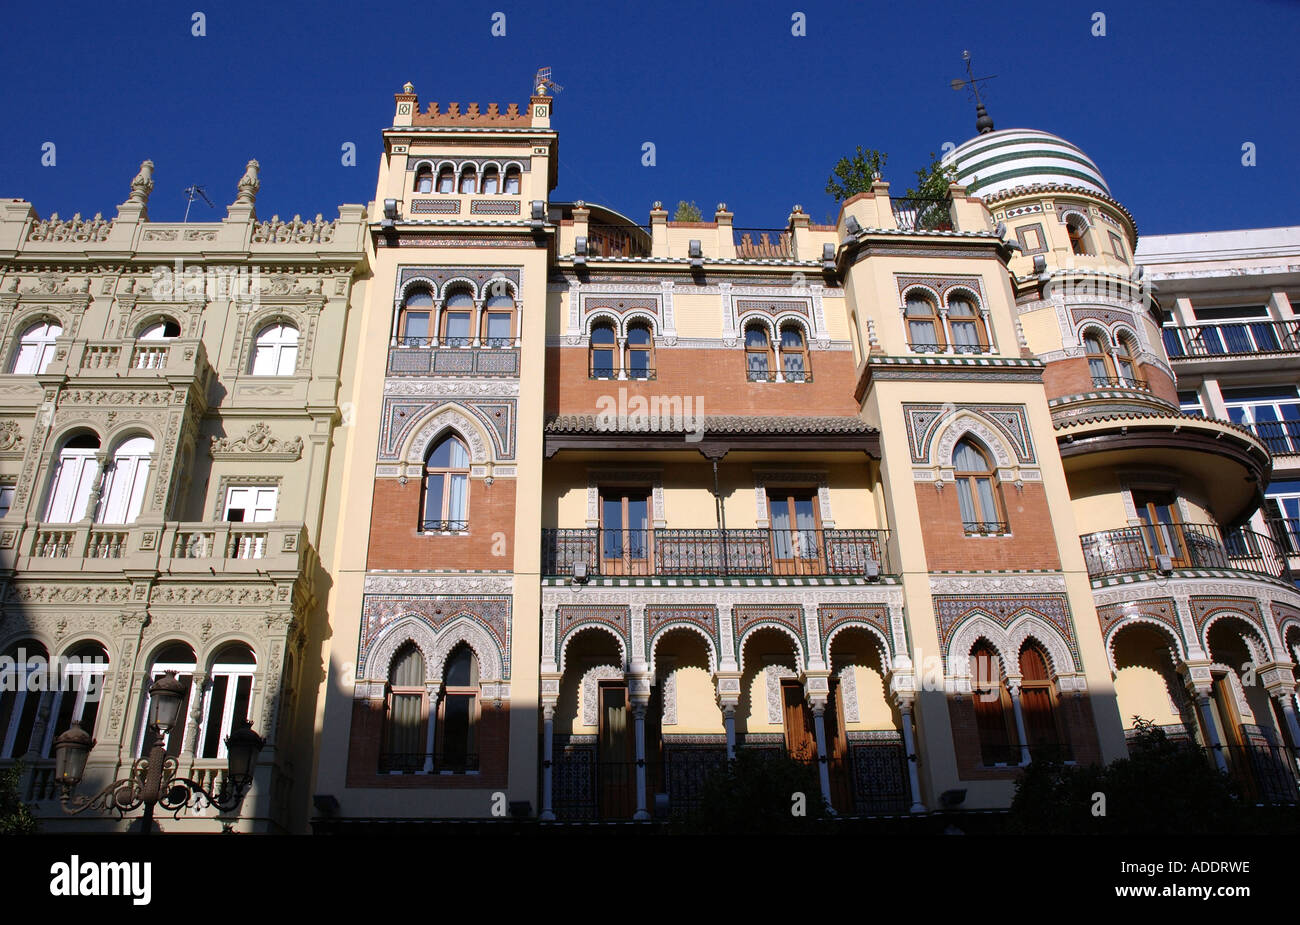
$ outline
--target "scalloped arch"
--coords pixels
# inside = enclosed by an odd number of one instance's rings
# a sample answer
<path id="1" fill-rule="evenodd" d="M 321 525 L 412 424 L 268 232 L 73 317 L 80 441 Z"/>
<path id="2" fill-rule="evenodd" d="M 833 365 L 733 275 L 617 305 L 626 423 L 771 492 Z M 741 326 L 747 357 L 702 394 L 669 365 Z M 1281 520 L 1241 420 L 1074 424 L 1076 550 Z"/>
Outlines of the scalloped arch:
<path id="1" fill-rule="evenodd" d="M 806 670 L 807 662 L 803 644 L 797 633 L 789 627 L 774 621 L 765 620 L 754 624 L 746 629 L 739 638 L 736 643 L 739 654 L 739 669 L 743 674 L 745 667 L 745 661 L 747 642 L 756 631 L 763 629 L 775 629 L 789 637 L 793 644 L 797 671 L 801 673 Z"/>
<path id="2" fill-rule="evenodd" d="M 709 668 L 710 673 L 716 673 L 718 662 L 716 649 L 712 639 L 701 627 L 696 624 L 684 621 L 670 622 L 657 630 L 651 638 L 649 648 L 649 663 L 651 675 L 657 677 L 656 664 L 656 657 L 658 644 L 666 634 L 676 630 L 691 632 L 703 639 L 705 643 Z"/>
<path id="3" fill-rule="evenodd" d="M 559 665 L 560 673 L 564 673 L 567 662 L 567 650 L 572 641 L 579 635 L 588 631 L 605 633 L 613 639 L 618 647 L 620 655 L 621 670 L 626 671 L 628 663 L 626 643 L 622 636 L 611 628 L 603 624 L 597 623 L 585 623 L 574 626 L 560 641 L 560 652 Z"/>
<path id="4" fill-rule="evenodd" d="M 835 627 L 825 639 L 825 659 L 828 667 L 832 665 L 833 649 L 833 642 L 840 633 L 847 629 L 853 629 L 864 630 L 875 644 L 880 655 L 882 672 L 887 675 L 892 669 L 892 660 L 890 647 L 888 641 L 882 632 L 876 627 L 868 622 L 857 620 L 847 620 Z"/>
<path id="5" fill-rule="evenodd" d="M 446 431 L 453 431 L 464 440 L 470 452 L 471 464 L 483 464 L 494 459 L 492 452 L 493 443 L 479 419 L 457 402 L 448 402 L 428 411 L 409 426 L 401 444 L 400 457 L 409 464 L 423 466 L 427 452 L 432 443 Z"/>

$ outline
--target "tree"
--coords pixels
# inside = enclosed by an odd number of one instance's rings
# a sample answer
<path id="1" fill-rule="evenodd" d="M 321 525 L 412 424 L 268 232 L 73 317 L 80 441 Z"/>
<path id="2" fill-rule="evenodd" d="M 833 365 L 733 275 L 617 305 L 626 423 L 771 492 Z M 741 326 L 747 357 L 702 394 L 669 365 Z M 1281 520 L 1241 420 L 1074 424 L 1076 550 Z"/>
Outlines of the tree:
<path id="1" fill-rule="evenodd" d="M 20 799 L 22 768 L 21 764 L 16 764 L 0 772 L 0 836 L 36 834 L 39 826 L 28 805 Z"/>
<path id="2" fill-rule="evenodd" d="M 682 200 L 677 204 L 673 219 L 674 222 L 700 222 L 703 220 L 701 211 L 694 201 L 688 202 Z"/>
<path id="3" fill-rule="evenodd" d="M 864 149 L 859 145 L 854 156 L 841 158 L 829 176 L 825 191 L 838 202 L 842 202 L 860 193 L 869 191 L 877 175 L 881 173 L 888 157 L 887 153 L 872 149 Z"/>
<path id="4" fill-rule="evenodd" d="M 917 179 L 916 186 L 908 189 L 904 195 L 909 198 L 948 199 L 948 185 L 956 180 L 956 169 L 954 165 L 942 165 L 942 159 L 933 152 L 930 152 L 931 163 L 915 171 Z"/>
<path id="5" fill-rule="evenodd" d="M 766 755 L 753 750 L 742 750 L 736 758 L 714 772 L 702 786 L 698 809 L 677 823 L 677 830 L 686 834 L 757 834 L 803 832 L 811 831 L 813 820 L 822 820 L 826 816 L 815 763 L 780 755 Z"/>
<path id="6" fill-rule="evenodd" d="M 1033 761 L 1018 781 L 1007 821 L 1007 831 L 1016 834 L 1204 835 L 1248 832 L 1270 824 L 1268 819 L 1257 817 L 1242 803 L 1231 780 L 1214 768 L 1200 747 L 1169 739 L 1155 723 L 1137 718 L 1128 756 L 1103 767 L 1066 765 L 1057 760 Z"/>

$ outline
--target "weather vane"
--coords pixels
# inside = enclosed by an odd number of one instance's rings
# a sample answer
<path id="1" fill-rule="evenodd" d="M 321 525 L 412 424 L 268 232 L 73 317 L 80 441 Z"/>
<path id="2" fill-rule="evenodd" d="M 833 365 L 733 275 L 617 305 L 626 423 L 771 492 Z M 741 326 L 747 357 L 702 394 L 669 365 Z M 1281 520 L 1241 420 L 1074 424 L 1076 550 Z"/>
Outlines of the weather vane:
<path id="1" fill-rule="evenodd" d="M 967 79 L 954 78 L 949 85 L 955 92 L 966 88 L 973 93 L 976 104 L 977 118 L 976 127 L 979 134 L 984 134 L 994 131 L 994 122 L 988 114 L 980 95 L 978 83 L 993 79 L 998 75 L 992 75 L 981 77 L 974 77 L 970 54 L 967 49 L 962 54 L 967 74 Z"/>

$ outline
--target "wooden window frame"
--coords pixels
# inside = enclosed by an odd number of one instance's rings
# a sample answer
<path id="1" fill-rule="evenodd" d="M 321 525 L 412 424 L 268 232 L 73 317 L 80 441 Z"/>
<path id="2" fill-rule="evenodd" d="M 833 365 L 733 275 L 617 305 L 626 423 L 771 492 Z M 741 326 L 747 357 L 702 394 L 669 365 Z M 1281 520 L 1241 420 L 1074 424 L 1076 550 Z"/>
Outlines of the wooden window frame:
<path id="1" fill-rule="evenodd" d="M 462 686 L 449 686 L 446 682 L 446 669 L 444 668 L 443 685 L 438 697 L 436 708 L 434 766 L 439 773 L 478 773 L 480 762 L 479 751 L 482 698 L 481 691 L 481 682 Z M 467 737 L 464 750 L 465 758 L 464 767 L 445 767 L 446 754 L 447 704 L 449 697 L 470 698 Z M 453 654 L 463 646 L 468 651 L 473 663 L 473 676 L 478 677 L 480 668 L 477 655 L 467 644 L 463 643 L 453 648 Z M 448 664 L 452 661 L 449 655 Z"/>
<path id="2" fill-rule="evenodd" d="M 429 194 L 434 192 L 434 175 L 431 167 L 425 166 L 417 169 L 414 180 L 413 191 L 419 194 Z"/>
<path id="3" fill-rule="evenodd" d="M 429 702 L 427 686 L 423 683 L 416 685 L 394 685 L 393 676 L 397 664 L 398 656 L 403 656 L 409 649 L 404 644 L 398 651 L 389 667 L 388 675 L 385 681 L 385 709 L 380 746 L 380 758 L 381 764 L 389 755 L 398 754 L 391 749 L 393 729 L 392 720 L 396 697 L 419 697 L 420 708 L 419 712 L 420 746 L 423 753 L 421 761 L 420 771 L 424 770 L 429 750 L 428 736 Z M 413 773 L 414 769 L 399 769 L 389 769 L 389 774 Z M 415 648 L 422 665 L 424 655 Z"/>
<path id="4" fill-rule="evenodd" d="M 472 293 L 462 288 L 447 294 L 439 308 L 438 317 L 439 334 L 439 344 L 448 347 L 467 347 L 472 345 L 474 339 L 473 332 L 477 307 Z M 452 314 L 467 316 L 464 336 L 452 337 L 449 333 Z M 463 296 L 469 299 L 469 305 L 452 305 L 452 300 Z"/>
<path id="5" fill-rule="evenodd" d="M 960 508 L 960 492 L 965 488 L 974 511 L 978 515 L 977 520 L 968 522 L 963 518 L 963 531 L 968 535 L 985 535 L 989 533 L 987 526 L 992 523 L 999 526 L 994 535 L 1005 535 L 1010 530 L 1006 515 L 1005 501 L 1002 496 L 1001 484 L 996 472 L 997 468 L 988 450 L 971 437 L 964 437 L 954 446 L 953 457 L 955 486 L 959 494 L 959 512 Z M 979 471 L 957 469 L 957 454 L 963 444 L 969 445 L 987 467 Z M 982 510 L 978 485 L 980 479 L 988 479 L 994 509 L 991 513 Z M 979 529 L 971 529 L 971 524 L 980 525 Z"/>
<path id="6" fill-rule="evenodd" d="M 948 348 L 946 333 L 938 302 L 928 294 L 910 292 L 905 295 L 903 316 L 905 333 L 909 347 L 913 353 L 945 353 Z M 913 341 L 912 328 L 913 323 L 927 323 L 931 324 L 935 339 L 934 343 Z M 929 310 L 928 314 L 911 314 L 911 310 L 914 305 L 926 306 Z M 921 347 L 929 349 L 917 349 Z"/>
<path id="7" fill-rule="evenodd" d="M 745 356 L 746 379 L 750 382 L 775 382 L 774 357 L 772 338 L 766 325 L 759 323 L 750 323 L 744 328 L 743 337 Z M 751 331 L 757 331 L 763 336 L 763 344 L 759 346 L 750 344 L 749 335 Z M 763 356 L 763 367 L 761 371 L 753 369 L 750 365 L 750 356 Z M 761 374 L 762 378 L 755 378 Z"/>
<path id="8" fill-rule="evenodd" d="M 457 180 L 454 168 L 449 165 L 444 165 L 437 171 L 434 188 L 437 193 L 444 194 L 456 194 Z"/>
<path id="9" fill-rule="evenodd" d="M 624 368 L 628 379 L 647 380 L 656 379 L 655 360 L 654 333 L 649 324 L 637 323 L 629 326 L 627 335 L 624 340 Z M 646 357 L 645 375 L 633 375 L 632 357 L 634 353 L 644 353 Z M 631 334 L 634 330 L 646 332 L 646 345 L 632 345 Z"/>
<path id="10" fill-rule="evenodd" d="M 781 371 L 784 381 L 791 382 L 804 382 L 811 381 L 810 358 L 808 347 L 808 338 L 803 326 L 795 322 L 789 322 L 782 325 L 779 331 L 779 335 L 781 347 L 782 367 Z M 799 349 L 789 350 L 785 344 L 785 335 L 787 331 L 795 332 L 799 339 Z M 786 363 L 787 356 L 795 356 L 799 357 L 801 368 L 793 371 L 789 369 Z M 792 371 L 796 378 L 792 378 Z"/>
<path id="11" fill-rule="evenodd" d="M 616 379 L 621 371 L 618 367 L 619 359 L 617 330 L 611 322 L 601 322 L 594 325 L 591 329 L 589 337 L 588 362 L 588 379 Z M 598 367 L 595 361 L 595 354 L 598 350 L 603 351 L 608 351 L 610 355 L 608 370 L 608 375 L 602 374 L 607 369 L 603 365 Z M 608 331 L 611 339 L 609 343 L 597 343 L 596 337 L 597 331 Z"/>
<path id="12" fill-rule="evenodd" d="M 652 486 L 637 483 L 629 484 L 614 484 L 600 485 L 597 492 L 598 506 L 599 545 L 598 554 L 602 574 L 617 574 L 640 575 L 650 574 L 654 556 L 654 498 Z M 645 528 L 629 527 L 629 500 L 639 500 L 644 496 L 646 506 Z M 620 527 L 612 528 L 607 526 L 605 517 L 606 501 L 620 501 Z M 616 559 L 605 555 L 607 530 L 616 529 L 620 532 L 619 544 L 620 554 Z M 641 545 L 642 556 L 632 556 L 634 546 L 630 534 L 634 532 L 644 533 Z"/>
<path id="13" fill-rule="evenodd" d="M 973 296 L 958 294 L 949 298 L 947 304 L 947 314 L 950 334 L 953 327 L 958 324 L 970 324 L 974 327 L 976 338 L 976 345 L 957 344 L 953 336 L 952 350 L 956 353 L 991 353 L 991 337 L 978 301 Z M 970 306 L 971 315 L 953 316 L 953 303 L 962 303 Z"/>
<path id="14" fill-rule="evenodd" d="M 467 442 L 457 433 L 445 433 L 442 437 L 432 442 L 425 458 L 421 488 L 419 532 L 423 534 L 463 534 L 469 532 L 470 518 L 470 492 L 472 461 Z M 464 467 L 449 466 L 445 467 L 433 466 L 430 461 L 437 449 L 445 440 L 456 440 L 463 450 L 467 461 Z M 464 520 L 453 520 L 448 517 L 450 506 L 452 478 L 463 474 L 465 481 Z M 427 518 L 427 502 L 430 484 L 435 479 L 441 479 L 442 483 L 440 518 Z M 446 525 L 446 529 L 429 529 L 430 523 Z M 453 529 L 452 524 L 462 525 Z"/>
<path id="15" fill-rule="evenodd" d="M 986 657 L 997 672 L 998 707 L 1001 723 L 1001 737 L 1005 739 L 1005 746 L 997 742 L 986 742 L 987 719 L 980 720 L 980 703 L 985 704 L 986 713 L 992 713 L 988 705 L 991 701 L 984 699 L 983 694 L 991 688 L 978 687 L 973 681 L 971 692 L 973 705 L 976 712 L 976 730 L 980 751 L 980 762 L 983 767 L 1017 767 L 1020 763 L 1019 738 L 1015 723 L 1014 710 L 1004 668 L 996 651 L 990 644 L 982 640 L 973 645 L 970 655 L 971 660 Z M 1007 761 L 989 761 L 990 752 L 1005 747 Z M 978 670 L 972 665 L 971 675 L 977 680 L 980 676 Z"/>

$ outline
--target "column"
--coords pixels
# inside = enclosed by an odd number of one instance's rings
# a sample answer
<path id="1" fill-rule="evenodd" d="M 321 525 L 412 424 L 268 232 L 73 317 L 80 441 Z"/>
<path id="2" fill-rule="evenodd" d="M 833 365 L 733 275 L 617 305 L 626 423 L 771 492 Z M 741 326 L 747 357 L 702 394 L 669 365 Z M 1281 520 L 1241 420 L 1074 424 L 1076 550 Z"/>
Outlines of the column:
<path id="1" fill-rule="evenodd" d="M 1031 760 L 1020 700 L 1020 687 L 1018 682 L 1008 684 L 1013 708 L 1014 719 L 1020 744 L 1021 760 L 1021 765 L 1028 765 Z"/>
<path id="2" fill-rule="evenodd" d="M 1208 694 L 1197 692 L 1196 699 L 1200 711 L 1206 745 L 1213 753 L 1216 765 L 1220 771 L 1227 772 L 1227 765 L 1214 722 Z"/>
<path id="3" fill-rule="evenodd" d="M 477 297 L 474 301 L 474 309 L 472 319 L 472 346 L 477 347 L 481 346 L 481 334 L 482 312 L 484 300 Z"/>
<path id="4" fill-rule="evenodd" d="M 543 821 L 552 821 L 556 818 L 552 808 L 553 780 L 553 753 L 554 705 L 547 704 L 543 708 L 544 723 L 543 736 L 543 758 L 542 801 L 541 812 L 539 818 Z"/>
<path id="5" fill-rule="evenodd" d="M 951 331 L 947 309 L 941 307 L 938 311 L 944 339 L 945 345 L 944 353 L 951 354 L 955 352 L 952 340 Z"/>
<path id="6" fill-rule="evenodd" d="M 734 760 L 736 756 L 735 727 L 735 716 L 736 706 L 732 704 L 727 704 L 723 706 L 723 716 L 726 741 L 727 757 L 728 761 Z"/>
<path id="7" fill-rule="evenodd" d="M 616 379 L 621 380 L 626 380 L 627 376 L 625 364 L 626 337 L 616 335 L 615 355 L 616 373 Z"/>
<path id="8" fill-rule="evenodd" d="M 928 811 L 921 798 L 919 776 L 919 760 L 916 751 L 913 727 L 912 704 L 910 700 L 902 700 L 899 705 L 906 758 L 908 763 L 909 785 L 912 800 L 910 812 L 916 813 Z"/>
<path id="9" fill-rule="evenodd" d="M 835 811 L 831 799 L 828 760 L 826 748 L 825 725 L 824 719 L 825 703 L 814 703 L 812 707 L 814 718 L 815 739 L 818 753 L 818 761 L 819 781 L 824 804 L 833 815 Z"/>
<path id="10" fill-rule="evenodd" d="M 96 474 L 92 483 L 92 488 L 88 495 L 87 506 L 80 520 L 93 522 L 97 512 L 102 495 L 105 481 L 111 469 L 111 462 L 108 457 L 106 450 L 101 450 L 95 457 L 97 469 Z"/>
<path id="11" fill-rule="evenodd" d="M 426 700 L 428 712 L 425 755 L 423 774 L 435 774 L 436 725 L 437 705 L 440 688 L 440 682 L 426 682 Z"/>
<path id="12" fill-rule="evenodd" d="M 635 720 L 636 778 L 637 806 L 633 819 L 637 821 L 646 821 L 650 819 L 646 804 L 645 720 L 646 708 L 645 704 L 634 704 L 633 709 Z"/>
<path id="13" fill-rule="evenodd" d="M 780 334 L 779 329 L 774 328 L 772 334 L 773 353 L 775 362 L 775 371 L 774 381 L 778 383 L 784 382 L 782 357 L 781 353 Z"/>
<path id="14" fill-rule="evenodd" d="M 1298 722 L 1296 710 L 1293 701 L 1294 691 L 1289 692 L 1284 690 L 1276 693 L 1276 700 L 1283 715 L 1294 747 L 1300 749 L 1300 722 Z M 1293 754 L 1293 763 L 1296 758 Z"/>
<path id="15" fill-rule="evenodd" d="M 191 707 L 188 718 L 181 750 L 188 753 L 191 759 L 197 758 L 200 747 L 199 737 L 205 699 L 209 685 L 208 680 L 203 674 L 195 672 L 191 680 Z M 146 736 L 150 735 L 146 730 Z"/>
<path id="16" fill-rule="evenodd" d="M 399 329 L 401 314 L 403 306 L 403 302 L 400 298 L 394 300 L 394 305 L 390 337 L 390 346 L 398 346 Z"/>

